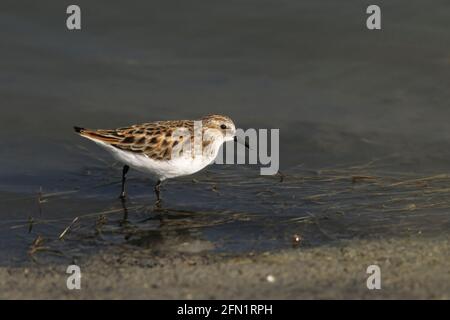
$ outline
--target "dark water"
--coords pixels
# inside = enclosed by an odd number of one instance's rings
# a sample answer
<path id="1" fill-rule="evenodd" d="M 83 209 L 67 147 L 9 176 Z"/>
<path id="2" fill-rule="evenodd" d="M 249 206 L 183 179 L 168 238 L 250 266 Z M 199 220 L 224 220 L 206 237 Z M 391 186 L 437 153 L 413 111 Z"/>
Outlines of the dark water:
<path id="1" fill-rule="evenodd" d="M 302 235 L 304 245 L 318 245 L 346 238 L 447 234 L 450 228 L 445 173 L 450 172 L 450 41 L 450 3 L 446 1 L 377 1 L 382 8 L 382 31 L 368 31 L 365 27 L 365 1 L 172 1 L 77 1 L 82 10 L 82 31 L 71 32 L 65 28 L 67 1 L 4 1 L 0 2 L 0 129 L 3 138 L 0 142 L 0 263 L 27 260 L 31 243 L 40 235 L 44 240 L 43 248 L 70 258 L 110 245 L 149 246 L 161 251 L 166 249 L 230 251 L 271 250 L 290 247 L 293 234 Z M 120 169 L 102 150 L 72 134 L 72 125 L 107 128 L 155 120 L 196 118 L 209 113 L 228 114 L 241 128 L 280 128 L 280 161 L 284 179 L 260 176 L 258 166 L 213 166 L 191 177 L 169 181 L 164 187 L 164 211 L 153 211 L 152 182 L 132 173 L 127 219 L 117 198 Z M 79 217 L 61 241 L 57 238 L 75 217 Z M 430 180 L 395 183 L 436 176 Z"/>

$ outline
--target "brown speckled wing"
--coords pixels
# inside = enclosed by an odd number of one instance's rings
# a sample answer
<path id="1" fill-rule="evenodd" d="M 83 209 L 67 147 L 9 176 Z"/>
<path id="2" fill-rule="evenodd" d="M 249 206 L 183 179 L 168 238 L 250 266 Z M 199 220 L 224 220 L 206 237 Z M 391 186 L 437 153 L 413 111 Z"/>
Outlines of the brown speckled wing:
<path id="1" fill-rule="evenodd" d="M 183 145 L 189 141 L 181 134 L 173 135 L 177 128 L 184 128 L 189 131 L 192 141 L 193 137 L 193 121 L 187 120 L 181 120 L 179 121 L 161 121 L 148 123 L 110 130 L 83 130 L 80 134 L 106 143 L 122 150 L 146 155 L 150 158 L 156 160 L 170 160 L 172 155 L 173 148 L 178 145 L 178 156 L 183 150 Z"/>

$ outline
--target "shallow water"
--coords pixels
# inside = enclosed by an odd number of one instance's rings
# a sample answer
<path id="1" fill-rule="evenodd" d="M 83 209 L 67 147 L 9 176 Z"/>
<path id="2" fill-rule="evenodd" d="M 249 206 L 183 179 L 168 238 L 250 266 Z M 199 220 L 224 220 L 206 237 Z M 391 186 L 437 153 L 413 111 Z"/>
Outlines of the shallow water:
<path id="1" fill-rule="evenodd" d="M 165 1 L 137 2 L 79 1 L 83 16 L 81 32 L 70 32 L 65 29 L 65 4 L 56 4 L 52 1 L 6 1 L 0 3 L 1 44 L 0 57 L 1 158 L 0 167 L 0 263 L 29 260 L 29 247 L 39 234 L 44 240 L 44 249 L 72 258 L 108 245 L 154 246 L 156 250 L 209 250 L 243 252 L 291 247 L 294 233 L 302 236 L 304 246 L 315 246 L 345 238 L 435 235 L 448 233 L 450 227 L 446 198 L 446 177 L 390 186 L 394 183 L 450 172 L 449 88 L 450 84 L 449 4 L 445 1 L 422 2 L 380 1 L 383 12 L 383 31 L 369 33 L 364 24 L 366 4 L 350 0 L 343 4 L 332 1 L 192 1 L 182 4 Z M 123 221 L 124 208 L 117 199 L 121 169 L 101 150 L 73 134 L 72 125 L 107 128 L 161 119 L 197 118 L 208 113 L 227 113 L 241 128 L 280 128 L 281 170 L 285 177 L 261 177 L 257 166 L 214 166 L 191 177 L 169 181 L 163 188 L 164 210 L 153 210 L 152 182 L 132 172 L 127 221 Z M 75 217 L 80 217 L 60 241 L 59 236 Z M 373 175 L 376 179 L 363 179 L 352 184 L 352 177 Z"/>

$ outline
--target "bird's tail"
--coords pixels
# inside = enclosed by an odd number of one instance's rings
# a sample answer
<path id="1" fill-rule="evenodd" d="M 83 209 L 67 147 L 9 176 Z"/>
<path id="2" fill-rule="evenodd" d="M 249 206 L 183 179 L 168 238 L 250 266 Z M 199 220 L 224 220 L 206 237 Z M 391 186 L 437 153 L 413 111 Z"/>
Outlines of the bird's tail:
<path id="1" fill-rule="evenodd" d="M 92 130 L 76 126 L 74 126 L 74 128 L 75 132 L 84 137 L 89 139 L 111 144 L 117 143 L 120 141 L 120 137 L 117 136 L 114 130 Z"/>
<path id="2" fill-rule="evenodd" d="M 81 127 L 75 126 L 73 127 L 76 133 L 83 134 L 81 133 L 87 129 Z"/>

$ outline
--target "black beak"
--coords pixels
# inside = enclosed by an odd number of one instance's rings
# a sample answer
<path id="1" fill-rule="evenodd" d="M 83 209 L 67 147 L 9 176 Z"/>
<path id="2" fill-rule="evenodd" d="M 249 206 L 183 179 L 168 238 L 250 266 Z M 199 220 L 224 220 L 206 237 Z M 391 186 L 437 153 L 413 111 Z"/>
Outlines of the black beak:
<path id="1" fill-rule="evenodd" d="M 248 149 L 250 149 L 248 142 L 246 141 L 243 142 L 243 141 L 238 140 L 238 137 L 236 136 L 234 136 L 234 141 L 238 143 L 242 144 Z"/>

